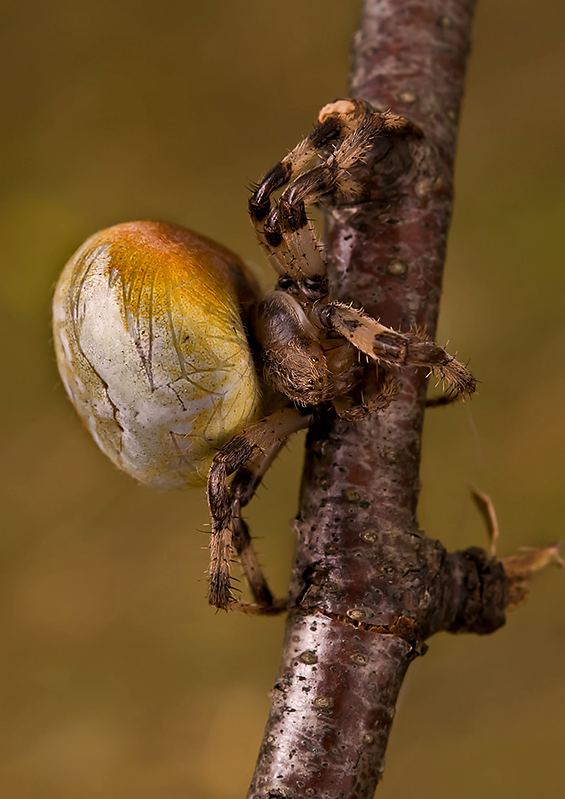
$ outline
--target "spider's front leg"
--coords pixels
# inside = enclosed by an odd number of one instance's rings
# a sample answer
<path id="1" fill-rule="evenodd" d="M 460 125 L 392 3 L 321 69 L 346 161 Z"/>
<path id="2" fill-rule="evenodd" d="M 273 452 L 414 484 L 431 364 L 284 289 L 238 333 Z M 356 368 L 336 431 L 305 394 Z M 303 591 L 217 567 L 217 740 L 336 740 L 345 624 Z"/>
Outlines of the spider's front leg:
<path id="1" fill-rule="evenodd" d="M 332 302 L 322 306 L 318 311 L 319 320 L 327 329 L 335 331 L 349 341 L 359 350 L 386 366 L 393 367 L 413 366 L 426 367 L 450 384 L 454 396 L 471 395 L 476 389 L 476 380 L 468 368 L 430 339 L 422 331 L 414 330 L 402 333 L 386 327 L 363 312 L 338 302 Z"/>
<path id="2" fill-rule="evenodd" d="M 318 124 L 309 136 L 304 139 L 262 179 L 249 201 L 249 212 L 259 240 L 265 249 L 273 266 L 278 273 L 302 282 L 313 299 L 327 295 L 327 266 L 314 229 L 306 216 L 306 207 L 316 204 L 329 195 L 358 199 L 362 190 L 350 170 L 362 161 L 378 139 L 386 139 L 397 136 L 420 135 L 419 131 L 405 119 L 389 112 L 378 113 L 366 102 L 359 100 L 340 100 L 325 106 L 319 114 Z M 289 184 L 271 210 L 271 197 L 274 191 Z M 309 161 L 316 155 L 321 155 L 321 162 L 312 168 L 302 172 Z"/>
<path id="3" fill-rule="evenodd" d="M 303 413 L 293 407 L 286 407 L 251 425 L 226 444 L 213 460 L 208 479 L 208 499 L 212 519 L 211 558 L 209 577 L 209 603 L 221 609 L 231 608 L 251 612 L 276 612 L 285 608 L 284 603 L 273 603 L 273 599 L 253 548 L 247 527 L 240 515 L 241 510 L 250 500 L 272 462 L 290 435 L 311 425 L 313 420 L 312 413 Z M 235 601 L 231 587 L 230 562 L 234 546 L 256 604 L 250 606 Z M 227 479 L 235 473 L 232 483 L 228 488 Z"/>

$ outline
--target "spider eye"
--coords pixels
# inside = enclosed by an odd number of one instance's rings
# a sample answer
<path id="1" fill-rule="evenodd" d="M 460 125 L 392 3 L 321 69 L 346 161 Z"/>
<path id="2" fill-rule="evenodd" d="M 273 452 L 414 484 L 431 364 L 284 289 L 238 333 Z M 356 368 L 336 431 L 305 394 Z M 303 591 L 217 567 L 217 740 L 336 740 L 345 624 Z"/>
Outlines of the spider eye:
<path id="1" fill-rule="evenodd" d="M 303 282 L 306 288 L 313 289 L 318 288 L 323 279 L 321 276 L 313 276 L 309 277 L 307 276 L 303 278 Z"/>
<path id="2" fill-rule="evenodd" d="M 285 275 L 279 278 L 278 283 L 278 287 L 285 290 L 291 287 L 294 283 L 293 279 L 289 276 Z"/>
<path id="3" fill-rule="evenodd" d="M 327 290 L 327 285 L 328 281 L 326 276 L 318 275 L 308 277 L 304 277 L 303 282 L 304 286 L 309 290 L 314 291 L 323 291 Z"/>
<path id="4" fill-rule="evenodd" d="M 328 281 L 326 276 L 319 275 L 309 276 L 311 277 L 305 276 L 300 282 L 301 287 L 306 296 L 312 299 L 320 299 L 328 293 Z"/>

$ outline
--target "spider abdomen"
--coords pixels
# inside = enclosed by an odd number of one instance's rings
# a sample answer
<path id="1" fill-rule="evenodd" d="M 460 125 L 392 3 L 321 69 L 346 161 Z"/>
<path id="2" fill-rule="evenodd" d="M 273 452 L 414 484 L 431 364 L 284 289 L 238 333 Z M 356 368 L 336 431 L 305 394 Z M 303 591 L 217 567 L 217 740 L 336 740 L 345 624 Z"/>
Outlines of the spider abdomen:
<path id="1" fill-rule="evenodd" d="M 101 449 L 115 464 L 143 483 L 169 488 L 204 484 L 211 459 L 219 448 L 259 414 L 259 386 L 242 319 L 256 298 L 250 277 L 241 261 L 226 249 L 179 226 L 152 222 L 136 222 L 114 226 L 89 238 L 68 262 L 59 280 L 54 296 L 54 337 L 59 370 L 71 400 Z"/>

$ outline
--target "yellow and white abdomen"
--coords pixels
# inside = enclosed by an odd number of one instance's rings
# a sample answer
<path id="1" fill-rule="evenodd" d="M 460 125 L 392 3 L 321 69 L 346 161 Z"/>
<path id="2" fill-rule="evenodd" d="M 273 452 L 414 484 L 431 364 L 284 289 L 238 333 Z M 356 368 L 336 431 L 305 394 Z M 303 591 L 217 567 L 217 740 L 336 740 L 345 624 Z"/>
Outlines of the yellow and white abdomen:
<path id="1" fill-rule="evenodd" d="M 89 238 L 68 262 L 56 286 L 53 308 L 54 339 L 59 370 L 69 396 L 101 449 L 115 464 L 143 483 L 166 488 L 204 484 L 212 457 L 237 432 L 257 417 L 259 410 L 259 386 L 240 311 L 256 299 L 243 264 L 228 250 L 179 226 L 152 222 L 136 222 L 114 226 Z"/>

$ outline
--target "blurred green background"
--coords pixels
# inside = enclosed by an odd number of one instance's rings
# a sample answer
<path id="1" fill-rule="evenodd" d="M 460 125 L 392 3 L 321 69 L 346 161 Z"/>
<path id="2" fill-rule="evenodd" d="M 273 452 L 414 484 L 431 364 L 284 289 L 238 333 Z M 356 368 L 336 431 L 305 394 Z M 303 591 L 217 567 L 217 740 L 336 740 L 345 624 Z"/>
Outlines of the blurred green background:
<path id="1" fill-rule="evenodd" d="M 204 491 L 161 493 L 143 488 L 113 468 L 85 433 L 60 385 L 52 355 L 49 307 L 53 284 L 64 262 L 88 234 L 116 222 L 149 217 L 183 223 L 224 243 L 255 263 L 261 260 L 246 214 L 247 187 L 309 131 L 320 105 L 346 93 L 349 45 L 360 3 L 292 0 L 195 1 L 24 0 L 1 8 L 0 319 L 3 348 L 1 515 L 0 795 L 9 799 L 181 799 L 239 799 L 245 795 L 268 710 L 284 621 L 217 614 L 206 605 L 207 513 Z M 479 5 L 459 149 L 456 210 L 447 266 L 439 341 L 448 340 L 481 380 L 478 396 L 464 405 L 431 412 L 426 424 L 421 522 L 452 549 L 486 543 L 482 524 L 468 496 L 468 481 L 488 492 L 496 503 L 502 528 L 501 555 L 564 538 L 565 350 L 563 245 L 565 8 L 561 0 L 490 0 Z M 536 578 L 529 603 L 510 616 L 506 627 L 490 638 L 437 636 L 427 656 L 411 666 L 393 731 L 380 799 L 554 797 L 565 793 L 564 577 L 554 568 Z M 302 440 L 299 436 L 280 458 L 248 514 L 276 591 L 283 593 L 293 544 L 288 523 L 296 511 Z"/>

